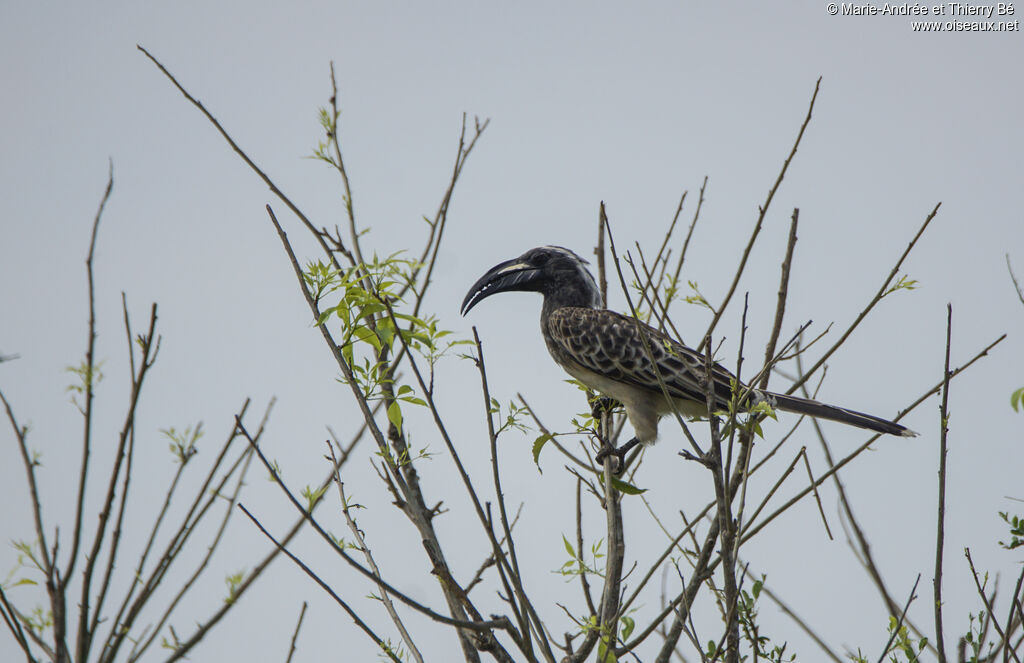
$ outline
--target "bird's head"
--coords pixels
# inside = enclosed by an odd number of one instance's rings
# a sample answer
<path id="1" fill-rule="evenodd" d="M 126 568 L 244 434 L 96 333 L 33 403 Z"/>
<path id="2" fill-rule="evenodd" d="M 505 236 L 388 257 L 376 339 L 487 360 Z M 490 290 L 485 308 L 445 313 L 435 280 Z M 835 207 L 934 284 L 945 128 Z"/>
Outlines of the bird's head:
<path id="1" fill-rule="evenodd" d="M 546 304 L 556 306 L 574 306 L 590 308 L 602 308 L 602 300 L 600 291 L 586 266 L 587 262 L 570 250 L 555 246 L 545 246 L 529 250 L 517 258 L 497 264 L 481 277 L 470 289 L 462 304 L 463 316 L 479 302 L 490 295 L 507 291 L 530 291 L 539 292 L 545 296 Z"/>

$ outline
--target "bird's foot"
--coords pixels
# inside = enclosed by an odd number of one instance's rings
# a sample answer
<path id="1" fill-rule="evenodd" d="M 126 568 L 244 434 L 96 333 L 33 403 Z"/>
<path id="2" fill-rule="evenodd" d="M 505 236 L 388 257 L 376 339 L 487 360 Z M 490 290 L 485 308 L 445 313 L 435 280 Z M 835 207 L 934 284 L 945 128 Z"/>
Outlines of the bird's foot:
<path id="1" fill-rule="evenodd" d="M 617 462 L 612 465 L 612 473 L 619 476 L 623 471 L 625 467 L 625 456 L 631 449 L 640 443 L 636 438 L 632 438 L 631 440 L 617 448 L 606 442 L 602 448 L 595 457 L 595 461 L 599 464 L 603 464 L 604 460 L 610 456 L 616 457 Z"/>
<path id="2" fill-rule="evenodd" d="M 600 420 L 602 414 L 609 413 L 622 405 L 617 400 L 604 396 L 597 396 L 591 400 L 591 414 L 595 420 Z"/>

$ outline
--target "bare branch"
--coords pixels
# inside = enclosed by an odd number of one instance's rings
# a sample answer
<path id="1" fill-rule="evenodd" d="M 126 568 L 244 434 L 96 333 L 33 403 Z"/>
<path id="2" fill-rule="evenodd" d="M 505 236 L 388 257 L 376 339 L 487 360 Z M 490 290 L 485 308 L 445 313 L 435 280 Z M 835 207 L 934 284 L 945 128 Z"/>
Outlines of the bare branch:
<path id="1" fill-rule="evenodd" d="M 881 654 L 878 659 L 878 663 L 882 663 L 889 652 L 890 648 L 900 629 L 903 623 L 910 605 L 915 598 L 916 589 L 920 580 L 920 575 L 919 573 L 902 611 L 899 617 L 896 625 L 892 630 L 890 637 Z"/>
<path id="2" fill-rule="evenodd" d="M 341 266 L 337 261 L 332 250 L 311 221 L 271 179 L 263 170 L 258 167 L 240 146 L 236 143 L 213 115 L 207 110 L 203 104 L 189 93 L 177 80 L 161 62 L 140 45 L 136 48 L 149 58 L 183 95 L 191 103 L 206 117 L 239 156 L 260 178 L 281 201 L 288 207 L 311 233 L 316 237 L 324 252 L 332 262 L 335 268 L 340 270 Z"/>
<path id="3" fill-rule="evenodd" d="M 776 311 L 771 333 L 766 347 L 764 364 L 768 366 L 772 364 L 772 360 L 775 355 L 775 349 L 781 330 L 788 293 L 788 287 L 793 255 L 797 238 L 797 229 L 799 217 L 799 209 L 794 208 L 791 221 L 786 253 L 782 264 Z M 762 390 L 767 388 L 770 375 L 770 371 L 764 371 L 761 376 L 758 386 Z"/>
<path id="4" fill-rule="evenodd" d="M 361 531 L 352 517 L 349 503 L 346 497 L 343 483 L 340 476 L 338 459 L 332 446 L 328 442 L 328 449 L 330 453 L 334 472 L 334 480 L 339 492 L 340 503 L 345 520 L 355 540 L 358 549 L 362 551 L 369 568 L 375 576 L 380 577 L 380 571 L 366 542 Z M 384 586 L 379 583 L 380 599 L 387 612 L 413 657 L 420 663 L 423 663 L 423 658 L 407 629 L 397 612 Z"/>
<path id="5" fill-rule="evenodd" d="M 800 128 L 791 150 L 784 162 L 775 182 L 768 194 L 764 202 L 759 208 L 758 218 L 755 225 L 736 271 L 733 281 L 728 291 L 704 335 L 705 340 L 710 337 L 735 292 L 755 242 L 759 234 L 769 207 L 787 172 L 789 165 L 796 153 L 805 130 L 809 124 L 818 92 L 820 88 L 821 78 L 819 77 L 815 86 L 805 119 Z M 696 349 L 699 352 L 703 351 L 703 344 Z"/>
<path id="6" fill-rule="evenodd" d="M 307 609 L 308 603 L 304 601 L 301 608 L 299 617 L 290 642 L 290 646 L 288 655 L 286 659 L 286 663 L 291 663 L 293 657 L 296 650 L 296 645 L 298 637 L 304 618 Z"/>
<path id="7" fill-rule="evenodd" d="M 952 307 L 948 303 L 947 308 L 947 321 L 946 342 L 943 375 L 942 399 L 940 409 L 940 451 L 938 479 L 936 554 L 933 586 L 936 645 L 939 663 L 946 663 L 946 657 L 942 617 L 942 585 L 946 475 L 947 443 L 949 414 L 948 409 L 948 398 L 949 392 Z"/>
<path id="8" fill-rule="evenodd" d="M 403 663 L 384 642 L 359 616 L 347 603 L 336 594 L 330 586 L 297 557 L 285 548 L 284 544 L 273 537 L 242 503 L 237 505 L 265 536 L 309 577 L 315 582 L 347 613 L 354 623 L 368 635 L 381 650 L 395 663 Z"/>
<path id="9" fill-rule="evenodd" d="M 748 525 L 743 532 L 742 536 L 744 543 L 755 535 L 776 518 L 787 510 L 794 504 L 812 491 L 812 487 L 808 486 L 780 507 L 762 522 L 755 527 Z M 814 484 L 819 486 L 834 475 L 840 469 L 857 457 L 881 436 L 876 434 L 872 436 L 864 443 L 830 468 L 827 472 L 818 477 Z M 1007 337 L 1003 334 L 977 354 L 970 360 L 953 371 L 950 377 L 955 377 L 968 368 L 981 358 L 987 355 L 989 351 Z M 929 389 L 907 408 L 903 412 L 904 414 L 915 408 L 941 388 L 941 380 L 937 385 Z M 895 419 L 902 418 L 902 414 Z"/>
<path id="10" fill-rule="evenodd" d="M 917 232 L 891 270 L 874 296 L 847 329 L 826 353 L 794 384 L 787 390 L 786 394 L 791 394 L 821 367 L 842 345 L 879 301 L 887 294 L 889 285 L 898 272 L 904 261 L 916 244 L 938 212 L 941 202 L 936 204 L 933 210 L 929 213 Z"/>

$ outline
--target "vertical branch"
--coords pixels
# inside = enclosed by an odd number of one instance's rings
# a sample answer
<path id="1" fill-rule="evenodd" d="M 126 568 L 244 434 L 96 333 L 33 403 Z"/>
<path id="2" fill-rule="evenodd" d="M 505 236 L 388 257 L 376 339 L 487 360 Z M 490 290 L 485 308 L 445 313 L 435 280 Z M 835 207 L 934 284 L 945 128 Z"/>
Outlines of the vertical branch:
<path id="1" fill-rule="evenodd" d="M 343 198 L 349 225 L 350 237 L 358 264 L 363 266 L 364 262 L 359 241 L 359 232 L 356 225 L 352 195 L 349 179 L 344 164 L 338 136 L 337 120 L 340 115 L 337 99 L 338 93 L 333 60 L 330 65 L 332 92 L 330 99 L 333 113 L 332 128 L 329 138 L 335 153 L 335 166 L 341 177 L 344 189 Z"/>
<path id="2" fill-rule="evenodd" d="M 475 344 L 477 349 L 477 367 L 481 377 L 481 393 L 484 400 L 489 443 L 491 454 L 492 478 L 495 489 L 495 496 L 498 502 L 500 523 L 509 548 L 509 558 L 510 566 L 507 570 L 509 579 L 515 586 L 506 598 L 516 617 L 524 643 L 529 643 L 531 639 L 528 618 L 520 601 L 524 595 L 521 585 L 521 578 L 504 502 L 504 496 L 501 486 L 497 460 L 497 434 L 492 416 L 492 406 L 482 348 L 482 343 L 474 326 L 473 331 Z M 493 550 L 500 567 L 502 556 L 500 546 Z"/>
<path id="3" fill-rule="evenodd" d="M 608 464 L 611 460 L 607 458 L 604 474 L 604 498 L 608 536 L 606 574 L 604 590 L 601 599 L 599 626 L 603 635 L 607 633 L 607 646 L 609 651 L 613 650 L 617 641 L 620 598 L 620 590 L 625 550 L 625 542 L 622 518 L 621 493 L 613 486 L 611 474 Z M 602 427 L 606 434 L 609 416 L 606 411 L 602 416 Z"/>
<path id="4" fill-rule="evenodd" d="M 93 263 L 99 224 L 105 207 L 111 195 L 113 184 L 113 165 L 109 162 L 108 181 L 92 226 L 90 245 L 86 261 L 89 315 L 87 348 L 86 353 L 85 391 L 82 461 L 79 480 L 73 540 L 68 562 L 64 575 L 65 580 L 72 575 L 77 559 L 81 536 L 82 524 L 91 442 L 92 406 L 94 396 L 96 323 L 95 312 L 95 289 Z M 55 635 L 57 629 L 55 614 Z"/>
<path id="5" fill-rule="evenodd" d="M 939 478 L 937 516 L 936 552 L 935 567 L 933 582 L 936 643 L 939 663 L 945 663 L 947 659 L 945 649 L 942 618 L 942 569 L 944 542 L 944 529 L 948 418 L 948 395 L 949 391 L 952 306 L 947 304 L 947 326 L 942 395 L 940 410 L 940 452 L 938 476 Z"/>
<path id="6" fill-rule="evenodd" d="M 588 610 L 588 614 L 596 616 L 597 612 L 592 597 L 589 583 L 587 579 L 586 566 L 583 561 L 584 539 L 582 525 L 582 503 L 581 499 L 582 485 L 582 479 L 577 476 L 576 487 L 576 549 L 580 558 L 578 568 L 581 584 L 582 591 Z"/>
<path id="7" fill-rule="evenodd" d="M 781 330 L 788 294 L 788 287 L 794 250 L 797 239 L 797 229 L 799 217 L 799 208 L 794 208 L 791 218 L 790 230 L 785 257 L 782 264 L 775 319 L 769 341 L 766 347 L 764 366 L 769 366 L 774 357 L 776 347 Z M 765 371 L 762 375 L 758 385 L 761 390 L 766 389 L 771 371 Z"/>
<path id="8" fill-rule="evenodd" d="M 605 261 L 605 240 L 607 231 L 607 218 L 603 211 L 603 203 L 602 205 L 598 225 L 598 241 L 595 250 L 595 254 L 597 258 L 597 267 L 599 282 L 599 287 L 601 294 L 603 306 L 607 307 L 607 275 Z"/>
<path id="9" fill-rule="evenodd" d="M 481 378 L 481 391 L 484 401 L 491 454 L 492 478 L 499 509 L 499 518 L 508 551 L 507 557 L 502 553 L 501 546 L 487 525 L 492 520 L 489 516 L 482 521 L 491 541 L 495 558 L 503 580 L 508 576 L 506 583 L 507 600 L 515 615 L 520 631 L 521 641 L 520 648 L 533 660 L 531 631 L 536 634 L 546 660 L 553 661 L 553 653 L 550 648 L 543 626 L 526 593 L 505 504 L 504 495 L 501 485 L 497 451 L 497 433 L 491 413 L 491 399 L 481 341 L 475 327 L 473 331 L 475 344 L 477 349 L 477 365 Z M 474 493 L 473 500 L 479 511 L 479 507 Z"/>
<path id="10" fill-rule="evenodd" d="M 705 458 L 705 465 L 712 471 L 717 508 L 716 520 L 720 531 L 721 547 L 720 551 L 724 586 L 727 642 L 725 652 L 726 663 L 739 663 L 739 620 L 735 608 L 738 602 L 738 591 L 735 572 L 734 541 L 736 537 L 735 526 L 731 511 L 731 492 L 726 482 L 718 417 L 713 414 L 716 410 L 715 403 L 714 381 L 712 373 L 714 363 L 712 355 L 710 335 L 704 337 L 702 344 L 705 352 L 705 395 L 708 412 L 711 441 L 709 452 L 709 458 Z"/>
<path id="11" fill-rule="evenodd" d="M 159 348 L 159 340 L 155 335 L 157 316 L 157 306 L 153 303 L 148 329 L 142 347 L 141 362 L 138 368 L 138 372 L 131 377 L 131 389 L 127 410 L 115 453 L 114 466 L 110 473 L 110 478 L 91 548 L 87 555 L 83 572 L 81 597 L 79 605 L 79 619 L 76 661 L 83 661 L 87 659 L 94 635 L 89 627 L 90 599 L 93 575 L 105 537 L 117 491 L 118 480 L 124 468 L 125 450 L 134 433 L 135 415 L 145 378 L 149 370 L 154 364 Z M 115 539 L 111 544 L 111 554 L 115 553 L 117 543 Z M 105 596 L 106 588 L 101 586 L 100 604 Z M 98 623 L 98 615 L 93 623 Z"/>
<path id="12" fill-rule="evenodd" d="M 95 638 L 96 631 L 103 612 L 106 595 L 111 583 L 111 579 L 116 566 L 117 555 L 119 548 L 134 464 L 135 436 L 135 429 L 133 425 L 126 450 L 126 457 L 121 490 L 118 502 L 118 512 L 111 537 L 108 553 L 108 558 L 91 622 L 89 626 L 90 637 Z M 122 306 L 129 356 L 129 374 L 134 377 L 136 371 L 135 348 L 125 294 L 122 290 Z M 143 344 L 145 340 L 140 336 L 140 340 Z"/>

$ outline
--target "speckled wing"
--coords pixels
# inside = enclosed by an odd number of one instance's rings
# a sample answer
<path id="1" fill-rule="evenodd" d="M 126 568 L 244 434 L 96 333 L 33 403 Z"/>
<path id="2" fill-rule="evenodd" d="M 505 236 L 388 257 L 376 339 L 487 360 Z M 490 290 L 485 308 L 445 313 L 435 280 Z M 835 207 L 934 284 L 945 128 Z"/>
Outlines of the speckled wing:
<path id="1" fill-rule="evenodd" d="M 704 357 L 650 326 L 609 310 L 565 307 L 553 310 L 546 320 L 545 338 L 552 356 L 572 375 L 574 364 L 607 380 L 642 388 L 657 396 L 664 396 L 658 381 L 659 373 L 670 395 L 676 398 L 694 401 L 702 406 L 706 401 L 705 388 L 706 370 Z M 725 407 L 730 397 L 732 374 L 716 364 L 711 368 L 717 407 Z M 651 352 L 645 349 L 641 334 L 645 335 Z"/>

